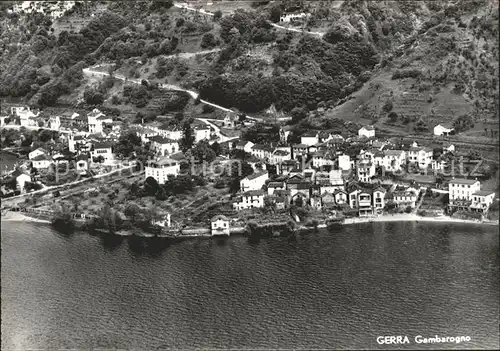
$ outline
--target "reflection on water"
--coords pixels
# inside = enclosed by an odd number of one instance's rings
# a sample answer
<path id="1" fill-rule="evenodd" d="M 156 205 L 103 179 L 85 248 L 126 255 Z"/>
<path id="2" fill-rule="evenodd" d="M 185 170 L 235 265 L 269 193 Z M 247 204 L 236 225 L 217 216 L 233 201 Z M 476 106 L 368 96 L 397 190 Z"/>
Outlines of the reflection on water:
<path id="1" fill-rule="evenodd" d="M 186 348 L 388 348 L 376 343 L 376 336 L 384 335 L 432 336 L 436 334 L 444 336 L 469 335 L 473 340 L 467 344 L 418 345 L 424 348 L 498 348 L 499 264 L 497 228 L 471 225 L 411 223 L 369 223 L 323 231 L 257 241 L 241 237 L 190 240 L 176 243 L 160 238 L 122 237 L 78 232 L 62 236 L 48 226 L 9 222 L 2 224 L 2 349 L 118 348 L 131 349 Z M 414 344 L 397 346 L 416 348 Z"/>

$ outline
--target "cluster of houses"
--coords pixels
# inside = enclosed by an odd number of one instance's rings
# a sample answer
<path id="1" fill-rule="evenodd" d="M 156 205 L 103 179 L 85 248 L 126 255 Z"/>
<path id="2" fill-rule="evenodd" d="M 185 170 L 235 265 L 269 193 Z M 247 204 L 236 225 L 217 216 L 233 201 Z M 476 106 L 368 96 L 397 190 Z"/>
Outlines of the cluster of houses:
<path id="1" fill-rule="evenodd" d="M 7 9 L 7 13 L 34 13 L 36 12 L 45 14 L 50 16 L 54 19 L 58 18 L 64 15 L 64 13 L 74 7 L 76 2 L 74 1 L 52 1 L 48 2 L 38 1 L 23 1 L 18 3 L 14 3 L 11 9 Z"/>
<path id="2" fill-rule="evenodd" d="M 342 175 L 342 170 L 318 171 L 311 168 L 294 174 L 282 181 L 270 181 L 268 171 L 257 172 L 244 178 L 240 181 L 241 192 L 233 203 L 233 210 L 241 210 L 264 207 L 268 204 L 274 204 L 277 209 L 287 209 L 290 205 L 301 206 L 308 205 L 317 210 L 339 208 L 354 210 L 361 216 L 371 215 L 381 213 L 388 202 L 393 203 L 396 208 L 415 208 L 419 191 L 420 190 L 412 187 L 400 187 L 392 186 L 388 188 L 378 185 L 371 186 L 363 185 L 356 181 L 347 181 Z"/>
<path id="3" fill-rule="evenodd" d="M 481 190 L 481 186 L 480 181 L 471 179 L 454 179 L 449 182 L 449 207 L 452 209 L 470 211 L 479 212 L 483 213 L 487 211 L 494 201 L 495 195 L 494 191 L 487 191 Z"/>

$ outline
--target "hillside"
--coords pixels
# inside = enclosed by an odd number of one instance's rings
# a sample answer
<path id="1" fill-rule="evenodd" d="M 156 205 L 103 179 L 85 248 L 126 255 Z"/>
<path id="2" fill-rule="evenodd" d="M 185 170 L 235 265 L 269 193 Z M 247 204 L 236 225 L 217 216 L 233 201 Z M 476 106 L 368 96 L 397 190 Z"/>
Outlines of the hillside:
<path id="1" fill-rule="evenodd" d="M 438 122 L 454 123 L 459 115 L 463 131 L 481 137 L 487 128 L 494 129 L 498 120 L 498 10 L 493 0 L 427 1 L 371 1 L 357 0 L 347 2 L 301 1 L 245 3 L 245 9 L 238 9 L 237 2 L 208 5 L 202 1 L 192 6 L 210 13 L 205 14 L 175 6 L 172 1 L 106 2 L 77 2 L 74 8 L 56 20 L 40 13 L 24 14 L 7 13 L 8 4 L 0 8 L 1 41 L 0 72 L 0 97 L 26 100 L 41 107 L 62 104 L 105 105 L 120 110 L 154 114 L 180 111 L 181 105 L 165 105 L 153 84 L 147 89 L 110 79 L 106 82 L 82 76 L 81 69 L 101 63 L 113 63 L 110 73 L 157 83 L 175 84 L 197 90 L 203 99 L 249 113 L 260 114 L 272 105 L 283 112 L 294 114 L 294 123 L 310 115 L 305 125 L 319 125 L 326 119 L 339 119 L 362 123 L 374 123 L 382 130 L 395 133 L 426 132 Z M 290 30 L 281 27 L 294 27 L 286 23 L 274 24 L 283 13 L 304 12 L 311 15 Z M 211 52 L 196 56 L 177 53 Z M 297 33 L 302 30 L 317 34 Z M 193 104 L 184 104 L 185 110 Z"/>

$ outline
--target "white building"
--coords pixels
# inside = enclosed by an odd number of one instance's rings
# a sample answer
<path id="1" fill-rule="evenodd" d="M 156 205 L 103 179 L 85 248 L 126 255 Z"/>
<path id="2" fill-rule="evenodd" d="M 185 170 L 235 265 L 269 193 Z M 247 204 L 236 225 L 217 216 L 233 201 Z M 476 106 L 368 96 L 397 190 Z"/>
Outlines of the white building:
<path id="1" fill-rule="evenodd" d="M 387 171 L 394 172 L 400 171 L 403 165 L 404 167 L 406 160 L 406 155 L 405 151 L 401 150 L 385 150 L 381 166 Z"/>
<path id="2" fill-rule="evenodd" d="M 385 198 L 386 190 L 381 187 L 377 187 L 373 192 L 372 200 L 373 202 L 373 209 L 378 212 L 382 211 L 385 205 Z"/>
<path id="3" fill-rule="evenodd" d="M 236 202 L 233 203 L 233 208 L 236 210 L 241 210 L 253 208 L 264 208 L 264 200 L 265 192 L 262 190 L 251 190 L 246 192 L 245 192 L 238 197 Z"/>
<path id="4" fill-rule="evenodd" d="M 269 175 L 267 171 L 263 171 L 265 172 L 255 173 L 244 178 L 240 181 L 240 188 L 242 192 L 244 192 L 252 190 L 258 190 L 262 189 L 262 186 L 265 185 L 266 180 L 269 179 Z"/>
<path id="5" fill-rule="evenodd" d="M 104 125 L 109 124 L 113 122 L 112 118 L 105 115 L 99 110 L 95 109 L 87 116 L 88 120 L 88 129 L 90 134 L 102 133 L 104 128 Z"/>
<path id="6" fill-rule="evenodd" d="M 433 130 L 435 136 L 442 136 L 442 135 L 446 136 L 450 135 L 450 133 L 455 129 L 451 126 L 446 124 L 439 124 L 435 126 Z"/>
<path id="7" fill-rule="evenodd" d="M 407 158 L 409 162 L 414 164 L 418 164 L 419 167 L 424 169 L 428 167 L 432 163 L 433 151 L 431 148 L 412 146 L 409 150 L 407 154 Z"/>
<path id="8" fill-rule="evenodd" d="M 365 126 L 359 129 L 358 131 L 358 135 L 359 137 L 374 138 L 375 136 L 375 128 L 371 125 L 367 126 Z"/>
<path id="9" fill-rule="evenodd" d="M 106 142 L 95 142 L 97 143 L 92 143 L 92 147 L 91 156 L 93 157 L 97 157 L 102 156 L 104 160 L 104 162 L 108 162 L 114 159 L 114 156 L 112 152 L 112 146 L 110 143 Z"/>
<path id="10" fill-rule="evenodd" d="M 293 13 L 289 14 L 284 14 L 280 16 L 280 22 L 290 23 L 291 22 L 301 19 L 307 18 L 311 14 L 307 14 L 303 12 L 302 13 L 298 13 L 294 14 Z"/>
<path id="11" fill-rule="evenodd" d="M 364 160 L 357 163 L 357 176 L 359 181 L 367 183 L 371 182 L 372 178 L 376 175 L 376 168 L 374 163 L 370 161 L 366 161 Z"/>
<path id="12" fill-rule="evenodd" d="M 59 130 L 61 126 L 61 120 L 59 116 L 52 116 L 54 117 L 50 117 L 49 122 L 49 127 L 50 129 Z"/>
<path id="13" fill-rule="evenodd" d="M 50 165 L 54 163 L 51 157 L 45 154 L 42 154 L 35 157 L 32 160 L 31 159 L 33 168 L 40 169 L 46 169 L 50 167 Z"/>
<path id="14" fill-rule="evenodd" d="M 273 152 L 273 148 L 267 145 L 263 144 L 255 144 L 251 149 L 250 153 L 256 157 L 262 159 L 262 160 L 269 159 L 271 156 Z"/>
<path id="15" fill-rule="evenodd" d="M 319 133 L 314 131 L 310 131 L 301 136 L 301 144 L 304 144 L 310 146 L 315 145 L 319 143 Z"/>
<path id="16" fill-rule="evenodd" d="M 290 160 L 291 160 L 291 152 L 277 149 L 273 152 L 269 159 L 269 163 L 272 164 L 280 164 L 285 161 Z"/>
<path id="17" fill-rule="evenodd" d="M 38 156 L 43 155 L 48 155 L 48 151 L 42 148 L 38 148 L 32 151 L 28 154 L 28 159 L 32 160 Z"/>
<path id="18" fill-rule="evenodd" d="M 455 200 L 461 200 L 472 201 L 473 197 L 473 194 L 480 192 L 480 182 L 476 180 L 468 179 L 454 179 L 449 182 L 449 200 L 451 205 Z"/>
<path id="19" fill-rule="evenodd" d="M 31 178 L 28 174 L 22 173 L 16 177 L 16 187 L 23 193 L 25 189 L 25 185 L 27 182 L 31 182 Z"/>
<path id="20" fill-rule="evenodd" d="M 495 197 L 495 193 L 491 191 L 479 191 L 474 193 L 473 192 L 471 201 L 472 201 L 470 208 L 474 210 L 483 212 L 488 210 L 491 205 L 493 202 Z"/>
<path id="21" fill-rule="evenodd" d="M 417 199 L 417 195 L 415 192 L 409 191 L 396 191 L 392 193 L 393 198 L 392 200 L 394 203 L 398 208 L 404 208 L 408 207 L 415 208 Z"/>
<path id="22" fill-rule="evenodd" d="M 161 227 L 170 227 L 171 225 L 171 214 L 169 213 L 165 213 L 167 214 L 162 215 L 155 219 L 151 220 L 151 224 L 154 225 Z"/>
<path id="23" fill-rule="evenodd" d="M 211 231 L 212 235 L 230 235 L 230 223 L 229 219 L 225 216 L 221 215 L 215 215 L 211 220 Z"/>
<path id="24" fill-rule="evenodd" d="M 197 125 L 193 128 L 195 137 L 195 142 L 198 142 L 204 140 L 209 140 L 210 138 L 210 127 L 206 125 Z"/>
<path id="25" fill-rule="evenodd" d="M 178 152 L 179 152 L 180 148 L 178 143 L 177 141 L 160 136 L 154 136 L 149 138 L 151 145 L 152 149 L 160 156 L 164 156 Z"/>
<path id="26" fill-rule="evenodd" d="M 145 168 L 145 178 L 152 177 L 160 184 L 165 184 L 168 180 L 168 175 L 178 176 L 180 173 L 180 163 L 174 160 L 167 157 L 163 157 L 158 160 L 150 162 Z"/>
<path id="27" fill-rule="evenodd" d="M 339 155 L 338 158 L 338 168 L 344 171 L 350 170 L 352 167 L 350 157 L 351 156 L 343 154 L 345 155 Z"/>
<path id="28" fill-rule="evenodd" d="M 85 154 L 81 154 L 80 156 L 79 154 L 75 160 L 76 162 L 76 171 L 80 174 L 86 174 L 90 168 L 90 161 L 89 156 Z"/>
<path id="29" fill-rule="evenodd" d="M 253 142 L 247 141 L 241 141 L 236 144 L 236 149 L 242 150 L 248 153 L 251 153 L 252 149 L 255 144 Z"/>

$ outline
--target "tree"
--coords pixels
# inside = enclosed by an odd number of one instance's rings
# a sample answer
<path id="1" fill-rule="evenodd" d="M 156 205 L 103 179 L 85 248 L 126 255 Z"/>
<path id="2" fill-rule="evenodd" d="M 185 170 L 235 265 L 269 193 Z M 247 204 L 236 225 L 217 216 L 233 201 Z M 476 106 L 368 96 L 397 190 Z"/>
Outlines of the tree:
<path id="1" fill-rule="evenodd" d="M 203 35 L 202 38 L 200 45 L 203 48 L 212 48 L 216 46 L 217 45 L 217 41 L 215 37 L 212 33 L 207 33 Z"/>
<path id="2" fill-rule="evenodd" d="M 214 12 L 214 16 L 213 17 L 214 21 L 217 21 L 222 18 L 222 12 L 219 10 L 218 10 Z"/>
<path id="3" fill-rule="evenodd" d="M 87 88 L 84 92 L 84 99 L 87 104 L 92 105 L 99 105 L 103 103 L 104 99 L 102 92 L 101 92 L 96 89 L 91 87 L 92 88 Z"/>
<path id="4" fill-rule="evenodd" d="M 276 5 L 272 7 L 270 11 L 270 20 L 274 23 L 276 23 L 280 21 L 280 18 L 282 14 L 282 11 L 279 5 Z"/>
<path id="5" fill-rule="evenodd" d="M 216 156 L 215 151 L 214 151 L 206 140 L 203 140 L 198 143 L 191 151 L 194 158 L 199 161 L 204 161 L 209 163 L 215 160 Z"/>
<path id="6" fill-rule="evenodd" d="M 217 157 L 218 156 L 222 153 L 222 148 L 218 142 L 216 140 L 215 142 L 211 144 L 211 147 Z"/>
<path id="7" fill-rule="evenodd" d="M 152 177 L 147 177 L 145 181 L 144 186 L 145 191 L 148 196 L 155 196 L 160 186 L 159 185 L 156 179 Z"/>
<path id="8" fill-rule="evenodd" d="M 186 152 L 187 150 L 191 149 L 195 141 L 195 138 L 193 130 L 190 123 L 189 122 L 185 122 L 183 126 L 183 136 L 181 140 L 180 141 L 180 147 L 182 151 L 182 152 Z"/>
<path id="9" fill-rule="evenodd" d="M 397 122 L 398 118 L 398 114 L 394 112 L 390 112 L 388 116 L 390 121 L 393 123 Z"/>
<path id="10" fill-rule="evenodd" d="M 290 113 L 292 117 L 292 121 L 294 124 L 299 122 L 307 117 L 307 110 L 303 107 L 294 107 L 291 111 Z"/>

